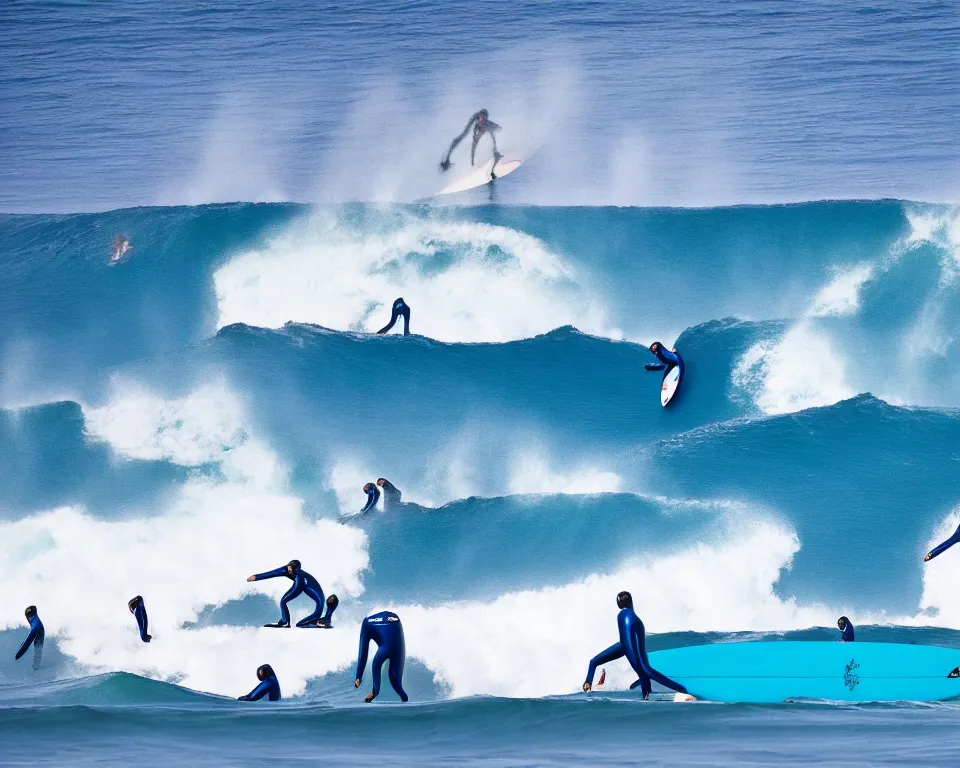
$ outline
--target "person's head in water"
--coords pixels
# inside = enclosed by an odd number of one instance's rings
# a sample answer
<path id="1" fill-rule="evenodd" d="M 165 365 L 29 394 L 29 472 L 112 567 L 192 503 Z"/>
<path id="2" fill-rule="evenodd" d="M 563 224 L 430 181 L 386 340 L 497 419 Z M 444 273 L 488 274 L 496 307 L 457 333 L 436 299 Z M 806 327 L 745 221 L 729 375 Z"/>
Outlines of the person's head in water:
<path id="1" fill-rule="evenodd" d="M 259 680 L 263 681 L 270 677 L 275 677 L 275 672 L 269 664 L 265 664 L 260 666 L 257 670 L 257 676 Z"/>
<path id="2" fill-rule="evenodd" d="M 368 493 L 375 488 L 374 484 L 370 482 L 367 482 L 363 487 L 363 491 L 366 493 Z"/>
<path id="3" fill-rule="evenodd" d="M 29 620 L 37 615 L 37 610 L 36 606 L 31 605 L 26 608 L 24 613 L 25 617 Z"/>
<path id="4" fill-rule="evenodd" d="M 128 603 L 128 607 L 131 612 L 134 612 L 139 605 L 143 603 L 143 597 L 138 595 L 130 600 Z"/>
<path id="5" fill-rule="evenodd" d="M 301 568 L 301 564 L 299 560 L 294 559 L 289 562 L 286 567 L 287 575 L 292 579 Z"/>
<path id="6" fill-rule="evenodd" d="M 617 605 L 619 609 L 629 608 L 633 608 L 633 603 L 631 594 L 627 591 L 621 591 L 617 596 Z"/>
<path id="7" fill-rule="evenodd" d="M 838 627 L 841 631 L 845 630 L 849 623 L 849 619 L 845 616 L 841 616 L 837 622 Z"/>

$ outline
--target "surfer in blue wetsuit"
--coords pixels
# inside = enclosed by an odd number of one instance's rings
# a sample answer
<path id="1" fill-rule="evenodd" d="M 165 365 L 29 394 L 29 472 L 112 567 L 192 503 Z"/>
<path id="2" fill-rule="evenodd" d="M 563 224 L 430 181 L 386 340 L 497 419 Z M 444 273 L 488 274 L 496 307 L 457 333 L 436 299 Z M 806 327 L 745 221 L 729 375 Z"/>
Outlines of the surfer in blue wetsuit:
<path id="1" fill-rule="evenodd" d="M 395 613 L 384 611 L 364 618 L 361 627 L 359 653 L 354 687 L 360 688 L 367 661 L 369 644 L 372 639 L 379 646 L 372 662 L 373 689 L 365 698 L 367 704 L 379 695 L 381 682 L 381 669 L 385 661 L 389 661 L 388 677 L 392 686 L 403 702 L 408 702 L 408 696 L 402 686 L 402 677 L 405 658 L 405 645 L 403 629 L 399 618 Z"/>
<path id="2" fill-rule="evenodd" d="M 402 492 L 388 480 L 382 477 L 377 479 L 377 486 L 383 489 L 384 507 L 384 512 L 396 511 L 403 504 L 401 500 L 402 496 Z"/>
<path id="3" fill-rule="evenodd" d="M 267 695 L 269 701 L 277 701 L 281 699 L 281 692 L 278 680 L 274 671 L 269 664 L 264 664 L 257 669 L 257 677 L 261 682 L 248 694 L 238 698 L 239 701 L 257 701 Z"/>
<path id="4" fill-rule="evenodd" d="M 376 505 L 380 498 L 380 492 L 376 485 L 369 482 L 364 485 L 363 489 L 367 496 L 367 500 L 366 504 L 360 512 L 361 515 L 375 509 Z"/>
<path id="5" fill-rule="evenodd" d="M 664 371 L 663 379 L 664 381 L 674 367 L 679 367 L 681 380 L 684 372 L 684 362 L 680 355 L 675 350 L 668 350 L 659 342 L 654 342 L 649 349 L 657 358 L 659 362 L 655 364 L 645 364 L 644 368 L 648 371 Z"/>
<path id="6" fill-rule="evenodd" d="M 652 689 L 651 680 L 655 680 L 661 684 L 680 693 L 687 693 L 685 687 L 661 674 L 650 666 L 645 647 L 645 630 L 642 622 L 633 609 L 632 595 L 624 590 L 617 595 L 617 604 L 620 609 L 617 619 L 620 640 L 590 660 L 587 676 L 583 686 L 583 691 L 590 691 L 597 666 L 625 656 L 640 679 L 631 685 L 631 689 L 640 685 L 644 699 L 648 698 Z"/>
<path id="7" fill-rule="evenodd" d="M 33 645 L 34 649 L 33 669 L 37 669 L 40 665 L 45 635 L 44 627 L 38 615 L 36 606 L 30 605 L 25 610 L 25 616 L 29 623 L 30 630 L 26 638 L 15 655 L 15 659 L 18 660 L 24 656 L 29 648 Z"/>
<path id="8" fill-rule="evenodd" d="M 148 634 L 148 620 L 143 597 L 138 595 L 128 602 L 128 608 L 135 616 L 138 626 L 141 639 L 144 643 L 149 643 L 153 637 Z"/>
<path id="9" fill-rule="evenodd" d="M 494 132 L 501 130 L 501 126 L 490 120 L 488 110 L 482 109 L 472 115 L 461 134 L 454 139 L 440 165 L 442 171 L 447 171 L 452 165 L 450 158 L 451 154 L 472 129 L 473 135 L 471 150 L 471 167 L 475 162 L 475 153 L 479 142 L 484 134 L 488 134 L 492 140 L 493 146 L 494 168 L 502 156 L 498 151 Z M 491 177 L 496 178 L 495 174 L 491 172 Z"/>
<path id="10" fill-rule="evenodd" d="M 390 321 L 386 326 L 377 331 L 377 334 L 385 334 L 391 330 L 396 323 L 399 317 L 403 316 L 404 324 L 404 336 L 409 335 L 410 308 L 405 303 L 402 297 L 396 299 L 392 307 L 392 313 Z"/>
<path id="11" fill-rule="evenodd" d="M 959 541 L 960 541 L 960 527 L 958 527 L 956 531 L 946 540 L 938 545 L 924 556 L 924 563 L 940 555 Z"/>
<path id="12" fill-rule="evenodd" d="M 282 597 L 280 601 L 281 613 L 281 621 L 275 624 L 269 624 L 264 626 L 285 628 L 290 626 L 290 616 L 287 604 L 301 594 L 305 594 L 315 602 L 315 611 L 297 623 L 296 627 L 319 626 L 329 626 L 330 617 L 338 604 L 338 599 L 330 610 L 330 603 L 337 597 L 331 594 L 331 601 L 327 601 L 328 612 L 326 617 L 322 618 L 325 604 L 323 591 L 318 581 L 311 575 L 302 569 L 300 560 L 292 560 L 286 565 L 262 574 L 256 574 L 247 578 L 249 582 L 284 576 L 294 581 L 293 585 Z"/>
<path id="13" fill-rule="evenodd" d="M 840 640 L 840 642 L 854 642 L 855 639 L 854 628 L 849 619 L 845 616 L 841 616 L 838 620 L 837 624 L 842 633 Z"/>

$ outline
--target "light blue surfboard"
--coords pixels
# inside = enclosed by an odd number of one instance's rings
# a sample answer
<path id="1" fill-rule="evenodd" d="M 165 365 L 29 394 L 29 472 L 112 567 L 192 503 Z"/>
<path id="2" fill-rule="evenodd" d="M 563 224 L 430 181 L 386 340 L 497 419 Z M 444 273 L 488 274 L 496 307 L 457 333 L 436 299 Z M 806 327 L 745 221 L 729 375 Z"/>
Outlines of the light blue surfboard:
<path id="1" fill-rule="evenodd" d="M 859 702 L 874 701 L 934 701 L 960 696 L 960 650 L 931 646 L 860 642 L 847 643 L 812 641 L 767 641 L 711 644 L 653 652 L 649 655 L 651 666 L 684 686 L 697 698 L 720 702 L 773 703 L 794 699 L 818 699 Z"/>

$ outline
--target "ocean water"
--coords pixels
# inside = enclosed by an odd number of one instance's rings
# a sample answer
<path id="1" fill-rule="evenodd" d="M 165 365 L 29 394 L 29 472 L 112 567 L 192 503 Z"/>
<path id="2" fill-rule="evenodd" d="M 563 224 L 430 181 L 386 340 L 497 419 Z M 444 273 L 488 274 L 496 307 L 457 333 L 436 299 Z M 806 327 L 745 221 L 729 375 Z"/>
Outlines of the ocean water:
<path id="1" fill-rule="evenodd" d="M 623 661 L 606 666 L 606 685 L 588 697 L 579 691 L 590 658 L 614 641 L 617 591 L 631 590 L 652 650 L 733 640 L 836 639 L 838 615 L 851 617 L 859 640 L 940 645 L 960 649 L 960 551 L 923 563 L 923 554 L 960 524 L 960 208 L 953 205 L 958 175 L 960 8 L 954 4 L 605 3 L 12 3 L 0 6 L 0 493 L 0 765 L 254 765 L 269 760 L 340 765 L 930 765 L 959 764 L 958 703 L 754 705 L 641 701 Z M 413 202 L 442 183 L 434 165 L 467 116 L 482 104 L 503 127 L 502 148 L 528 157 L 524 168 L 490 188 L 445 201 Z M 371 706 L 352 685 L 360 620 L 383 608 L 398 612 L 407 632 L 406 706 L 387 687 Z M 297 557 L 341 603 L 332 632 L 265 630 L 287 585 L 245 578 Z M 688 368 L 677 402 L 661 409 L 647 345 L 656 339 L 681 350 Z M 14 661 L 26 605 L 36 603 L 48 634 L 41 667 Z M 359 518 L 363 484 L 383 475 L 401 488 L 409 507 Z M 284 701 L 241 704 L 263 662 L 277 670 Z M 412 337 L 374 335 L 399 295 L 412 307 Z M 144 595 L 154 642 L 141 644 L 126 602 Z M 110 249 L 121 232 L 134 248 L 116 263 Z"/>

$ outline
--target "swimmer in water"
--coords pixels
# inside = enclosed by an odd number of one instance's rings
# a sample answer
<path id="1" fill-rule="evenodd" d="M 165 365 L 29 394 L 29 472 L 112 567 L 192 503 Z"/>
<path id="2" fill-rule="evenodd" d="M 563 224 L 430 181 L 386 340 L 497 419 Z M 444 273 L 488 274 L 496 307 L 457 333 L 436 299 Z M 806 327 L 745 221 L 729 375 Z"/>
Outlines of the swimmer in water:
<path id="1" fill-rule="evenodd" d="M 117 235 L 115 239 L 111 261 L 114 262 L 118 261 L 133 247 L 128 238 L 122 235 Z"/>
<path id="2" fill-rule="evenodd" d="M 938 545 L 928 553 L 924 558 L 924 562 L 927 562 L 940 555 L 959 541 L 960 541 L 960 526 L 958 526 L 957 530 L 946 540 Z"/>
<path id="3" fill-rule="evenodd" d="M 30 630 L 26 638 L 15 655 L 15 659 L 18 660 L 24 656 L 32 644 L 34 648 L 34 652 L 33 669 L 36 670 L 40 666 L 45 635 L 44 627 L 38 615 L 36 606 L 31 605 L 26 608 L 24 614 L 30 625 Z"/>
<path id="4" fill-rule="evenodd" d="M 298 622 L 296 626 L 301 627 L 321 625 L 325 604 L 323 591 L 318 581 L 311 575 L 302 569 L 300 560 L 292 560 L 286 565 L 262 574 L 254 574 L 246 580 L 250 582 L 285 576 L 294 582 L 290 589 L 280 599 L 281 619 L 279 623 L 263 625 L 269 627 L 286 628 L 290 627 L 290 616 L 287 604 L 301 594 L 305 594 L 315 602 L 315 610 L 308 616 Z M 328 623 L 332 609 L 325 618 Z M 332 608 L 335 610 L 338 600 Z"/>
<path id="5" fill-rule="evenodd" d="M 364 618 L 361 627 L 359 654 L 355 679 L 355 687 L 360 688 L 368 656 L 369 644 L 372 639 L 379 646 L 372 662 L 373 689 L 364 699 L 369 704 L 379 695 L 381 682 L 381 669 L 385 661 L 389 661 L 388 677 L 392 686 L 403 702 L 408 702 L 408 696 L 402 686 L 402 677 L 405 658 L 405 645 L 403 629 L 399 618 L 395 613 L 384 611 Z"/>
<path id="6" fill-rule="evenodd" d="M 841 616 L 838 620 L 837 624 L 842 633 L 840 640 L 840 642 L 854 642 L 855 639 L 854 628 L 849 619 L 845 616 Z"/>
<path id="7" fill-rule="evenodd" d="M 440 164 L 441 170 L 445 172 L 453 165 L 450 160 L 451 154 L 472 129 L 473 137 L 471 148 L 471 167 L 475 162 L 475 153 L 479 142 L 483 135 L 489 135 L 493 144 L 494 169 L 499 160 L 503 157 L 498 151 L 494 132 L 501 130 L 501 126 L 490 120 L 488 110 L 481 109 L 472 115 L 462 133 L 453 140 L 446 154 Z M 496 178 L 495 174 L 491 172 L 491 177 Z"/>
<path id="8" fill-rule="evenodd" d="M 402 297 L 395 299 L 392 308 L 392 314 L 389 323 L 384 327 L 377 331 L 377 334 L 385 334 L 391 330 L 396 323 L 399 317 L 403 316 L 404 324 L 404 335 L 410 335 L 409 328 L 409 324 L 411 311 L 408 305 L 406 305 Z"/>
<path id="9" fill-rule="evenodd" d="M 239 697 L 237 701 L 257 701 L 267 695 L 269 701 L 277 701 L 281 699 L 281 692 L 278 680 L 274 671 L 269 664 L 264 664 L 257 669 L 257 677 L 260 682 L 249 694 Z"/>
<path id="10" fill-rule="evenodd" d="M 363 489 L 367 496 L 367 502 L 360 512 L 361 515 L 374 510 L 380 498 L 380 492 L 376 485 L 368 482 L 364 485 Z"/>
<path id="11" fill-rule="evenodd" d="M 395 511 L 401 507 L 402 503 L 401 499 L 402 495 L 401 491 L 388 480 L 382 477 L 377 479 L 377 484 L 383 491 L 384 504 L 383 506 L 384 512 Z"/>
<path id="12" fill-rule="evenodd" d="M 128 602 L 128 608 L 135 616 L 138 626 L 141 639 L 144 643 L 149 643 L 153 637 L 148 634 L 148 620 L 143 597 L 138 595 Z"/>
<path id="13" fill-rule="evenodd" d="M 619 634 L 619 641 L 590 660 L 586 679 L 583 685 L 583 690 L 588 693 L 592 688 L 593 680 L 597 666 L 607 663 L 625 656 L 639 678 L 630 688 L 640 685 L 644 699 L 648 699 L 652 689 L 650 680 L 654 680 L 667 687 L 684 694 L 688 693 L 685 687 L 661 674 L 650 666 L 645 647 L 645 630 L 642 622 L 633 609 L 632 595 L 624 590 L 617 595 L 617 604 L 620 609 L 617 619 Z"/>

